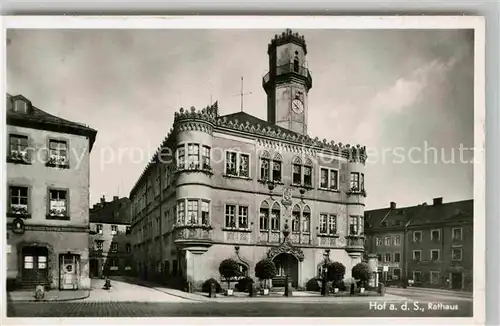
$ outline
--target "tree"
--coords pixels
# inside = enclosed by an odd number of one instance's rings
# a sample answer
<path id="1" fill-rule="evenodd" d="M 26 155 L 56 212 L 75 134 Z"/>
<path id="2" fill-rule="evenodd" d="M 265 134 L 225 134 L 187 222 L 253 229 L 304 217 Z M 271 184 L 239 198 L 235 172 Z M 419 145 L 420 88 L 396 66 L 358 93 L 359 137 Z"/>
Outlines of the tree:
<path id="1" fill-rule="evenodd" d="M 343 280 L 345 273 L 346 268 L 345 267 L 342 263 L 338 262 L 332 262 L 327 265 L 327 280 L 330 281 L 334 282 L 334 284 L 338 283 L 339 281 Z"/>
<path id="2" fill-rule="evenodd" d="M 225 259 L 220 263 L 219 267 L 219 271 L 221 275 L 225 278 L 228 284 L 228 290 L 230 287 L 230 283 L 231 279 L 240 276 L 240 272 L 238 263 L 235 260 L 231 259 Z"/>
<path id="3" fill-rule="evenodd" d="M 365 286 L 369 279 L 370 275 L 370 270 L 368 264 L 362 262 L 357 264 L 352 268 L 352 278 L 360 280 L 361 284 L 361 286 Z"/>
<path id="4" fill-rule="evenodd" d="M 272 259 L 267 258 L 258 262 L 255 267 L 255 276 L 260 279 L 266 281 L 273 278 L 277 275 L 277 270 L 275 265 Z"/>

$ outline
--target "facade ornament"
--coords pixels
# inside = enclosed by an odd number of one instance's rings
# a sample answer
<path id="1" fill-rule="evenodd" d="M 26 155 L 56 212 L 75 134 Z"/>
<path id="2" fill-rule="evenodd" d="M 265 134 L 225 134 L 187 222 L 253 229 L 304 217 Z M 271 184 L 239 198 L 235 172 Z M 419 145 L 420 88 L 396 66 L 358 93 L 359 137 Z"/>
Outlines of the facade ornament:
<path id="1" fill-rule="evenodd" d="M 304 259 L 304 254 L 302 250 L 292 244 L 290 237 L 286 237 L 285 239 L 279 246 L 271 248 L 268 252 L 267 255 L 268 258 L 273 259 L 280 254 L 284 253 L 286 254 L 290 254 L 296 257 L 299 261 L 303 261 Z"/>

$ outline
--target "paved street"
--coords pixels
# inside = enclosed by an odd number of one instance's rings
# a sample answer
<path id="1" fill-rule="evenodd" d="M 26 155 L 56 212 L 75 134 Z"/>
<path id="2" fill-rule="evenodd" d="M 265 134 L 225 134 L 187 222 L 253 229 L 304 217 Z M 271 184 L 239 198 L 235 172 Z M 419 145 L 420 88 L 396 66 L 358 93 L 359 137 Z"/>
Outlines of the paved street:
<path id="1" fill-rule="evenodd" d="M 389 294 L 384 297 L 363 298 L 359 297 L 349 298 L 313 298 L 307 299 L 298 297 L 288 298 L 273 298 L 266 302 L 260 301 L 265 298 L 248 298 L 244 301 L 237 301 L 231 302 L 231 297 L 223 300 L 199 302 L 180 298 L 149 288 L 117 282 L 113 283 L 115 293 L 111 292 L 106 295 L 97 290 L 88 299 L 70 302 L 45 302 L 41 303 L 31 302 L 8 302 L 8 317 L 137 317 L 141 316 L 158 317 L 215 317 L 219 316 L 244 317 L 252 316 L 271 317 L 281 316 L 302 317 L 470 317 L 472 313 L 472 299 L 456 295 L 452 295 L 448 292 L 434 292 L 418 289 L 388 289 Z M 447 310 L 441 304 L 455 306 L 456 310 Z M 428 303 L 434 303 L 433 309 L 429 310 Z"/>

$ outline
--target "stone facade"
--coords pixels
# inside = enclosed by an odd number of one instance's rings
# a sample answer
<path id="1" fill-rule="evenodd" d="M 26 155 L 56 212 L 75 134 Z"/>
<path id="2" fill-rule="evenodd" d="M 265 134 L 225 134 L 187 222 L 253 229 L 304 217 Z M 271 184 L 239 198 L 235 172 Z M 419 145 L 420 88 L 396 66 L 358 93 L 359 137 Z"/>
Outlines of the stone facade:
<path id="1" fill-rule="evenodd" d="M 217 268 L 222 260 L 231 257 L 240 262 L 242 270 L 253 277 L 255 264 L 260 260 L 267 257 L 274 259 L 281 273 L 273 282 L 278 283 L 285 273 L 290 273 L 295 286 L 303 288 L 308 280 L 317 275 L 327 252 L 330 260 L 342 262 L 346 268 L 348 278 L 353 265 L 360 261 L 364 248 L 363 221 L 365 192 L 364 181 L 365 148 L 311 138 L 306 132 L 307 110 L 291 108 L 294 97 L 288 98 L 288 109 L 303 116 L 302 125 L 297 127 L 293 119 L 285 123 L 274 118 L 285 110 L 283 103 L 271 104 L 278 88 L 297 83 L 306 91 L 313 85 L 308 70 L 281 70 L 271 62 L 270 73 L 264 77 L 263 85 L 268 95 L 268 122 L 242 112 L 224 116 L 219 116 L 217 103 L 201 110 L 181 110 L 175 114 L 172 128 L 130 193 L 132 220 L 133 253 L 138 273 L 143 277 L 163 280 L 180 276 L 196 287 L 209 278 L 221 279 Z M 301 60 L 305 62 L 306 47 L 302 37 L 288 31 L 271 42 L 269 51 L 272 61 L 277 52 L 290 51 L 286 44 L 299 42 Z M 290 233 L 286 240 L 283 234 L 285 230 Z"/>
<path id="2" fill-rule="evenodd" d="M 35 107 L 24 97 L 7 95 L 7 129 L 9 145 L 7 152 L 7 270 L 8 284 L 33 288 L 40 283 L 50 288 L 73 289 L 90 289 L 88 240 L 89 234 L 89 156 L 97 132 L 88 127 L 53 116 Z"/>
<path id="3" fill-rule="evenodd" d="M 399 282 L 403 279 L 413 280 L 416 286 L 457 289 L 462 290 L 472 290 L 473 270 L 473 200 L 446 203 L 442 203 L 442 198 L 435 198 L 432 205 L 423 204 L 415 206 L 398 208 L 393 201 L 388 208 L 366 211 L 365 214 L 367 239 L 366 244 L 367 251 L 379 255 L 379 270 L 380 278 L 389 282 Z M 388 271 L 384 273 L 383 266 L 387 266 Z"/>

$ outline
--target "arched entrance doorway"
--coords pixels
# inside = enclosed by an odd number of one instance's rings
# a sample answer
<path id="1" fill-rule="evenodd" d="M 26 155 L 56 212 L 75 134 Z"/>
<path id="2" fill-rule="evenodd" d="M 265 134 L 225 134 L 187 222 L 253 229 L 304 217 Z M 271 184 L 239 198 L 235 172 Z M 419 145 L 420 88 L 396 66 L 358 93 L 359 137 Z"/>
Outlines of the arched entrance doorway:
<path id="1" fill-rule="evenodd" d="M 22 269 L 21 273 L 22 277 L 22 282 L 30 284 L 50 284 L 48 276 L 48 257 L 49 255 L 47 247 L 41 246 L 26 246 L 22 248 Z"/>
<path id="2" fill-rule="evenodd" d="M 273 260 L 276 266 L 278 272 L 276 277 L 273 280 L 273 286 L 281 287 L 285 285 L 285 280 L 288 273 L 291 278 L 291 282 L 293 287 L 298 287 L 298 278 L 299 262 L 297 258 L 293 255 L 289 253 L 282 253 L 275 256 Z"/>

